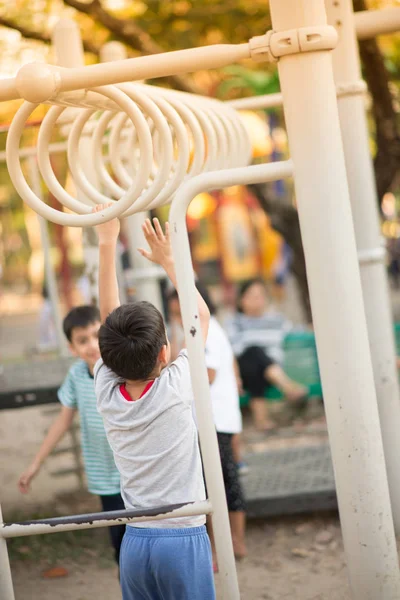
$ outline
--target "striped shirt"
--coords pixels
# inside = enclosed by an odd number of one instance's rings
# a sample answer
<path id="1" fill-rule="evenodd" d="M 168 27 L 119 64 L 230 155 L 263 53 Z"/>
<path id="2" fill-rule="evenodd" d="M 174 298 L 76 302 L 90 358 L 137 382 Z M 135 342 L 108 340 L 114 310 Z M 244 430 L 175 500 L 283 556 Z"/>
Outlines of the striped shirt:
<path id="1" fill-rule="evenodd" d="M 226 322 L 226 328 L 235 356 L 240 356 L 248 348 L 254 346 L 262 348 L 267 355 L 279 364 L 283 363 L 284 356 L 283 347 L 283 342 L 287 334 L 291 330 L 292 325 L 282 314 L 270 310 L 258 317 L 254 317 L 246 315 L 242 313 L 237 313 Z"/>
<path id="2" fill-rule="evenodd" d="M 58 391 L 58 398 L 63 405 L 69 408 L 78 410 L 80 417 L 81 443 L 83 459 L 89 493 L 100 495 L 111 495 L 120 493 L 120 476 L 115 464 L 112 451 L 109 445 L 106 435 L 102 418 L 97 410 L 94 380 L 90 373 L 87 365 L 83 360 L 78 360 L 71 367 L 62 385 Z"/>

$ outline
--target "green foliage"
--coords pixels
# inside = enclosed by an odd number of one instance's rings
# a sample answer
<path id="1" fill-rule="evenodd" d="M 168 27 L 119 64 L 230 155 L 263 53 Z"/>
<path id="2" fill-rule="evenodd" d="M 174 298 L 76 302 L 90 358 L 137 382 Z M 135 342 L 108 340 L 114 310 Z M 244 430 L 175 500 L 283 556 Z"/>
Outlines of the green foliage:
<path id="1" fill-rule="evenodd" d="M 279 92 L 280 90 L 279 78 L 276 68 L 271 72 L 264 70 L 252 70 L 239 65 L 234 65 L 223 69 L 223 79 L 217 89 L 217 95 L 221 98 L 231 97 L 233 91 L 238 92 L 242 97 L 247 91 L 249 95 L 261 95 Z"/>

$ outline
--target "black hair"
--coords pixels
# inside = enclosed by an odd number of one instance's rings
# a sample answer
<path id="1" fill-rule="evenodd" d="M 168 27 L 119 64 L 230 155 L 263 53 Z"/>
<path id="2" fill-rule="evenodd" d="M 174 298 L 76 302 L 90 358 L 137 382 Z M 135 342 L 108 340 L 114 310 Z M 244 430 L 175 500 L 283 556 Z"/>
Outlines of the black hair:
<path id="1" fill-rule="evenodd" d="M 211 315 L 215 315 L 217 311 L 215 305 L 211 299 L 207 289 L 204 285 L 196 281 L 196 287 L 206 304 L 209 310 Z M 174 288 L 168 295 L 167 300 L 179 299 L 178 293 Z"/>
<path id="2" fill-rule="evenodd" d="M 261 285 L 266 291 L 266 286 L 264 280 L 258 276 L 257 278 L 253 278 L 245 281 L 240 285 L 237 296 L 237 304 L 236 304 L 238 312 L 242 312 L 241 302 L 243 297 L 248 290 L 254 285 Z"/>
<path id="3" fill-rule="evenodd" d="M 70 343 L 72 339 L 72 333 L 74 328 L 83 328 L 89 325 L 101 321 L 99 309 L 95 306 L 91 305 L 82 305 L 74 308 L 66 315 L 63 321 L 63 332 Z"/>
<path id="4" fill-rule="evenodd" d="M 153 372 L 157 364 L 158 356 L 163 346 L 168 344 L 163 316 L 150 302 L 143 301 L 122 305 L 109 314 L 99 331 L 99 342 L 100 352 L 105 365 L 124 380 L 139 381 L 146 380 Z"/>

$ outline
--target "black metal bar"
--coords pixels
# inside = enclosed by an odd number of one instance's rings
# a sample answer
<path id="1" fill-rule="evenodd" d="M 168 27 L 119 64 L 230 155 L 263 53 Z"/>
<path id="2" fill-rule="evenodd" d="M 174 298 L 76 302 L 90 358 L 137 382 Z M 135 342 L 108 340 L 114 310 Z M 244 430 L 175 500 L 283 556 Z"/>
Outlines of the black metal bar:
<path id="1" fill-rule="evenodd" d="M 114 511 L 91 513 L 86 514 L 35 520 L 11 523 L 4 523 L 2 527 L 5 528 L 15 525 L 19 525 L 24 526 L 42 524 L 49 525 L 50 527 L 60 525 L 92 523 L 99 521 L 107 521 L 118 520 L 124 518 L 132 518 L 156 516 L 168 513 L 183 507 L 194 504 L 194 502 L 183 503 L 163 506 L 150 509 L 130 509 Z"/>
<path id="2" fill-rule="evenodd" d="M 11 392 L 0 392 L 0 410 L 26 408 L 26 407 L 43 405 L 58 402 L 57 394 L 58 386 L 53 388 L 46 388 L 36 389 L 32 388 L 28 390 L 24 390 Z"/>

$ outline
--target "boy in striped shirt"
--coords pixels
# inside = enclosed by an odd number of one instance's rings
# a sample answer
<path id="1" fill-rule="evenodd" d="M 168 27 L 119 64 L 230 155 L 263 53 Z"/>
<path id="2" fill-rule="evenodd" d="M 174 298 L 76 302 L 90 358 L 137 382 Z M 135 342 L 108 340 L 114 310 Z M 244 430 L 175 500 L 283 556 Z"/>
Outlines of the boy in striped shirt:
<path id="1" fill-rule="evenodd" d="M 99 496 L 104 511 L 121 510 L 125 508 L 120 492 L 120 477 L 106 436 L 102 419 L 97 410 L 93 374 L 94 365 L 100 356 L 98 340 L 98 333 L 100 326 L 100 314 L 98 308 L 93 306 L 78 306 L 70 311 L 64 319 L 63 326 L 71 351 L 78 359 L 72 366 L 58 392 L 58 398 L 62 405 L 61 411 L 51 426 L 36 455 L 28 469 L 21 476 L 18 483 L 21 493 L 27 493 L 33 479 L 38 473 L 45 460 L 72 425 L 76 412 L 79 412 L 80 419 L 81 441 L 83 460 L 89 492 Z M 119 565 L 120 547 L 125 529 L 124 524 L 109 528 L 116 561 Z"/>

